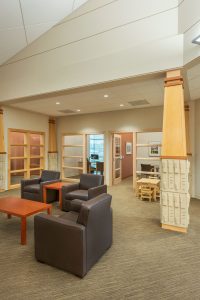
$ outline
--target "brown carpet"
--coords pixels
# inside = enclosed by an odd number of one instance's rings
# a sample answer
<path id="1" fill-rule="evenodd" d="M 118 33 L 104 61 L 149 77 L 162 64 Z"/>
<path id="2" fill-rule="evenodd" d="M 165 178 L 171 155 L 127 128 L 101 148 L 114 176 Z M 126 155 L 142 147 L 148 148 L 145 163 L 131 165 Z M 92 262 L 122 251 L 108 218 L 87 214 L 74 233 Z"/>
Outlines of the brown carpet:
<path id="1" fill-rule="evenodd" d="M 115 299 L 155 299 L 182 299 L 200 299 L 200 200 L 192 200 L 190 210 L 191 222 L 188 235 L 161 230 L 159 223 L 159 204 L 140 201 L 133 196 L 130 180 L 126 180 L 121 184 L 108 190 L 113 196 L 112 204 L 114 215 L 114 239 L 112 247 L 91 270 L 83 280 L 73 275 L 37 262 L 34 258 L 33 243 L 33 217 L 28 218 L 28 246 L 19 245 L 20 235 L 20 222 L 18 218 L 7 219 L 5 215 L 0 213 L 0 300 L 17 299 L 70 299 L 74 300 Z M 16 195 L 18 191 L 12 191 L 0 195 L 2 197 L 11 193 Z M 53 213 L 58 214 L 55 202 Z"/>

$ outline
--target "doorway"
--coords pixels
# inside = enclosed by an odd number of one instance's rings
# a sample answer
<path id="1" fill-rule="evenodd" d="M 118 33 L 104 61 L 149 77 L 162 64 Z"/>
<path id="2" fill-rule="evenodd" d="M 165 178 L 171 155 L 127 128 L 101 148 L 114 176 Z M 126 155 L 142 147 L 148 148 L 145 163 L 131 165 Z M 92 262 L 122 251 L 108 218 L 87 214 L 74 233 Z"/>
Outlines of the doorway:
<path id="1" fill-rule="evenodd" d="M 133 168 L 133 132 L 122 132 L 120 133 L 115 133 L 114 132 L 112 141 L 113 139 L 112 147 L 113 151 L 112 154 L 113 158 L 112 171 L 112 182 L 113 184 L 117 184 L 126 179 L 127 180 L 129 179 L 132 186 Z"/>

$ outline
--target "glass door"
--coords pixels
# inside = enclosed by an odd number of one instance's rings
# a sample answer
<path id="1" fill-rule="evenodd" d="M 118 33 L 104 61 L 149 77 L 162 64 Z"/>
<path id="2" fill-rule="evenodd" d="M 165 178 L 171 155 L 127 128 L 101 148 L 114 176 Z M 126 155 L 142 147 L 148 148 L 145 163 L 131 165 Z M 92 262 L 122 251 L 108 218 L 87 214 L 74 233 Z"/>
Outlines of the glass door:
<path id="1" fill-rule="evenodd" d="M 117 183 L 121 182 L 121 161 L 122 157 L 121 140 L 121 135 L 117 134 L 114 134 L 113 139 L 113 183 L 115 184 L 119 184 Z"/>
<path id="2" fill-rule="evenodd" d="M 86 146 L 85 139 L 85 135 L 83 134 L 65 134 L 63 135 L 62 144 L 62 177 L 63 179 L 67 179 L 71 181 L 78 181 L 82 173 L 85 172 L 86 168 L 86 159 L 85 150 Z"/>

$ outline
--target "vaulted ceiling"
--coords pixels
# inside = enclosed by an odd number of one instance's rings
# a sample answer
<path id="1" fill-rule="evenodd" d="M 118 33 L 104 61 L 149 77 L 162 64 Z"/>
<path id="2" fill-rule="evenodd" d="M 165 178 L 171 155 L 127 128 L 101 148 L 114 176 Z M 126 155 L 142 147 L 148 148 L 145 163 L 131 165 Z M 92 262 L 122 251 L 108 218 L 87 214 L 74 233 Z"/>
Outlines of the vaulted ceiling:
<path id="1" fill-rule="evenodd" d="M 81 5 L 85 3 L 87 0 L 16 0 L 0 0 L 0 64 L 2 64 L 40 36 L 51 28 L 65 17 L 71 13 Z"/>

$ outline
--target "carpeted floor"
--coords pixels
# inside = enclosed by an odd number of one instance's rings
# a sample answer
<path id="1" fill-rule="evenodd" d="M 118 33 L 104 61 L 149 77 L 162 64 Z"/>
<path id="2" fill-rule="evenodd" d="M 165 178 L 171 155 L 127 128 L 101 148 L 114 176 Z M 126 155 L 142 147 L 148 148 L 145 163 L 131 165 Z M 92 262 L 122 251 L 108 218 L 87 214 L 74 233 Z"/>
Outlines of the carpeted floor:
<path id="1" fill-rule="evenodd" d="M 112 205 L 114 214 L 114 239 L 112 247 L 82 280 L 73 275 L 37 262 L 34 257 L 33 244 L 33 217 L 28 218 L 28 246 L 19 245 L 20 235 L 20 222 L 18 218 L 7 219 L 5 215 L 0 213 L 0 300 L 19 299 L 67 299 L 82 300 L 131 299 L 135 300 L 140 299 L 150 300 L 165 299 L 191 299 L 200 299 L 200 200 L 192 200 L 190 208 L 191 224 L 187 235 L 162 230 L 159 225 L 159 204 L 140 201 L 133 196 L 130 180 L 125 180 L 120 185 L 110 188 L 109 192 L 113 195 Z M 13 194 L 17 195 L 18 191 L 12 191 L 0 195 L 2 197 L 8 194 Z M 55 203 L 53 213 L 57 214 L 58 210 Z"/>

